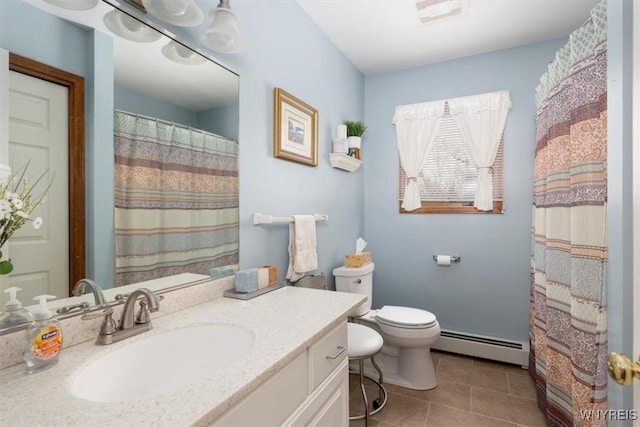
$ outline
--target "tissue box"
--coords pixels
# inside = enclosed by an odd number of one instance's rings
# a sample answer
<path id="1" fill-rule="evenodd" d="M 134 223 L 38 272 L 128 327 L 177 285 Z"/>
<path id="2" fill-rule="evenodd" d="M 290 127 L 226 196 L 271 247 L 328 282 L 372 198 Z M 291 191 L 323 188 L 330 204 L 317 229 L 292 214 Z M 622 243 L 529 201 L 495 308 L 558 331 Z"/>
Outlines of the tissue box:
<path id="1" fill-rule="evenodd" d="M 278 270 L 277 266 L 273 265 L 264 265 L 257 268 L 262 269 L 267 269 L 268 271 L 268 285 L 273 285 L 278 284 Z"/>
<path id="2" fill-rule="evenodd" d="M 363 252 L 359 254 L 353 253 L 349 253 L 345 255 L 345 267 L 352 268 L 357 268 L 362 267 L 372 262 L 371 256 L 371 252 Z"/>

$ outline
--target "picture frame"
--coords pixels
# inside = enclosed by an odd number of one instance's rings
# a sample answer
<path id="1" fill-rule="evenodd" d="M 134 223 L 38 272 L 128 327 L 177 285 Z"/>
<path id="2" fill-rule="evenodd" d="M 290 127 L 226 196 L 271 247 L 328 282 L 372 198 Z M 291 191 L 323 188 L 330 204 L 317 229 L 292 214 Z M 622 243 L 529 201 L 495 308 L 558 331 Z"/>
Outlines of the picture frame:
<path id="1" fill-rule="evenodd" d="M 292 161 L 311 166 L 317 166 L 318 158 L 318 145 L 317 141 L 318 127 L 318 111 L 304 102 L 280 88 L 274 88 L 274 140 L 273 147 L 274 157 Z"/>

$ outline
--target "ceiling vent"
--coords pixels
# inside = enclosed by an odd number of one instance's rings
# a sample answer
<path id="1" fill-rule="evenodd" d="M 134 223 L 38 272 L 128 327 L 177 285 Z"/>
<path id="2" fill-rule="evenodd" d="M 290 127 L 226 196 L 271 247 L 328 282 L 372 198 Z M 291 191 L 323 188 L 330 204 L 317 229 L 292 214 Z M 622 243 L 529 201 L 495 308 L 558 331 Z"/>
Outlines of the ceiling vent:
<path id="1" fill-rule="evenodd" d="M 417 13 L 421 23 L 425 24 L 437 20 L 465 14 L 469 9 L 469 0 L 416 0 L 416 5 Z"/>

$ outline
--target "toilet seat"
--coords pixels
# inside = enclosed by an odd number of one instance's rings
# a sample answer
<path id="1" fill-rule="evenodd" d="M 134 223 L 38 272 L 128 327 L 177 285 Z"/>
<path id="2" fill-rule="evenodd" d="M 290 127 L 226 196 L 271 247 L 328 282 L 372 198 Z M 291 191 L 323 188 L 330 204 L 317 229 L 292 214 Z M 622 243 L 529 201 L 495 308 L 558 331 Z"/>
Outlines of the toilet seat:
<path id="1" fill-rule="evenodd" d="M 375 317 L 378 322 L 391 326 L 408 329 L 427 329 L 435 326 L 438 324 L 435 315 L 427 311 L 415 308 L 395 306 L 384 306 L 380 309 L 376 311 Z"/>

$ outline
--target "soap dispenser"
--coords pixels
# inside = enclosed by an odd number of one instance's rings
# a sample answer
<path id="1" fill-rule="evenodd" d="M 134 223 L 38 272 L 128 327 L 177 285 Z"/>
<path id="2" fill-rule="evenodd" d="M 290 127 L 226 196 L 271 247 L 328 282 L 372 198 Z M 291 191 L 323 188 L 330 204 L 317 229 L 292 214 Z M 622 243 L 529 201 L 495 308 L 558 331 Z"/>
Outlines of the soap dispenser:
<path id="1" fill-rule="evenodd" d="M 9 300 L 5 305 L 5 312 L 0 314 L 0 328 L 5 328 L 25 324 L 31 322 L 33 319 L 31 312 L 24 308 L 22 308 L 22 304 L 16 298 L 16 293 L 23 289 L 16 287 L 11 287 L 3 291 L 9 295 Z"/>
<path id="2" fill-rule="evenodd" d="M 34 373 L 48 368 L 54 365 L 58 362 L 58 355 L 62 347 L 62 332 L 59 326 L 58 321 L 48 309 L 46 303 L 48 299 L 54 299 L 56 296 L 46 295 L 35 296 L 33 299 L 39 301 L 39 307 L 35 309 L 33 314 L 34 320 L 29 326 L 27 330 L 23 352 L 23 358 L 27 364 L 27 373 Z"/>

